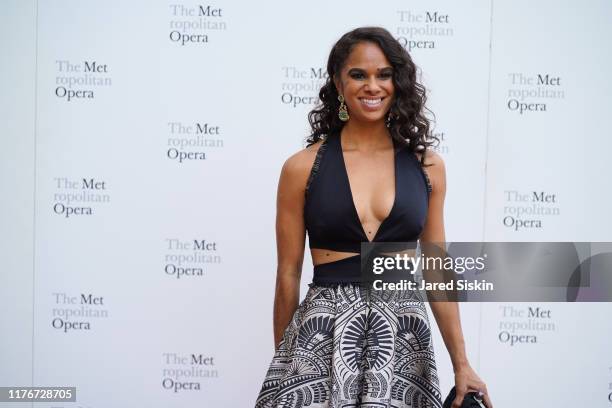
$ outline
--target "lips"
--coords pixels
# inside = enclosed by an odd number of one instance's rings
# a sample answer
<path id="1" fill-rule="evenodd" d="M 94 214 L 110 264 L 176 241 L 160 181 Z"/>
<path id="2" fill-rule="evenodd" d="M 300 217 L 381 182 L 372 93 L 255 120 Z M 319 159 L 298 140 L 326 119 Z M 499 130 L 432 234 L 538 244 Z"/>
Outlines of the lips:
<path id="1" fill-rule="evenodd" d="M 384 98 L 384 97 L 373 98 L 369 98 L 361 97 L 363 98 L 358 98 L 363 106 L 364 106 L 371 109 L 375 109 L 381 106 L 382 106 L 382 102 Z"/>

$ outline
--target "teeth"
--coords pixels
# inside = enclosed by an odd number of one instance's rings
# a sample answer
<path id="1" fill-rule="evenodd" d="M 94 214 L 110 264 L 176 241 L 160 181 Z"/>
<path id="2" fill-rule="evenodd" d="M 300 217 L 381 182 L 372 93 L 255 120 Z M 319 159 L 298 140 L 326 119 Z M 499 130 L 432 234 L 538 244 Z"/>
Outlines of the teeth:
<path id="1" fill-rule="evenodd" d="M 365 104 L 372 105 L 376 105 L 382 102 L 382 98 L 372 99 L 361 98 L 361 101 L 365 103 Z"/>

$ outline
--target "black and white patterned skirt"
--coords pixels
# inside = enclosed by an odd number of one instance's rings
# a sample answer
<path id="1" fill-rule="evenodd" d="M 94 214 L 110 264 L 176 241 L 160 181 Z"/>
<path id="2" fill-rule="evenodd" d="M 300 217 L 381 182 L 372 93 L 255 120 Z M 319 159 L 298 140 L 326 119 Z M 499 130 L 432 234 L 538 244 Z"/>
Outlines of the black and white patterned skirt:
<path id="1" fill-rule="evenodd" d="M 442 406 L 429 321 L 424 303 L 416 291 L 377 291 L 355 283 L 320 286 L 311 283 L 305 298 L 296 311 L 274 355 L 256 403 L 256 408 L 325 407 L 393 407 L 426 408 Z"/>

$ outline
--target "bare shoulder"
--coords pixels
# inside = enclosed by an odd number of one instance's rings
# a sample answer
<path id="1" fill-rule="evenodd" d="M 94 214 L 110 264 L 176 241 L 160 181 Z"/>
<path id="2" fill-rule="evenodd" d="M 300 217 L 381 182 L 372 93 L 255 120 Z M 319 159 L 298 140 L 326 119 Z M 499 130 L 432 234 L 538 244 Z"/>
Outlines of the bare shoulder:
<path id="1" fill-rule="evenodd" d="M 434 190 L 438 187 L 445 188 L 446 182 L 446 172 L 445 163 L 442 156 L 434 150 L 428 149 L 425 153 L 425 157 L 423 169 L 426 172 Z M 420 162 L 422 155 L 422 153 L 417 153 L 417 156 Z"/>
<path id="2" fill-rule="evenodd" d="M 425 154 L 425 160 L 424 162 L 426 166 L 436 167 L 440 168 L 444 168 L 445 165 L 442 156 L 434 150 L 428 149 Z M 418 156 L 420 161 L 421 155 L 419 152 Z"/>
<path id="3" fill-rule="evenodd" d="M 324 141 L 320 140 L 314 144 L 307 147 L 293 154 L 288 158 L 287 158 L 282 167 L 281 178 L 284 178 L 288 182 L 296 186 L 299 186 L 303 189 L 305 189 L 306 183 L 315 160 L 318 150 Z"/>

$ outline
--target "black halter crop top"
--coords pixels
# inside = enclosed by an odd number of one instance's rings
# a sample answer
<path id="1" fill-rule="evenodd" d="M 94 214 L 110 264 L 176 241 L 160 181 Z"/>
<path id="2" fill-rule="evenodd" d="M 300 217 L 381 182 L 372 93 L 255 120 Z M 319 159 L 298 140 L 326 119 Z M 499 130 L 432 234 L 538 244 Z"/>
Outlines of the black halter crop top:
<path id="1" fill-rule="evenodd" d="M 338 131 L 327 136 L 318 150 L 307 182 L 304 209 L 304 220 L 309 239 L 309 248 L 315 248 L 346 252 L 360 253 L 362 242 L 416 242 L 423 230 L 427 214 L 431 186 L 428 178 L 415 154 L 406 147 L 393 140 L 395 152 L 394 168 L 395 172 L 395 199 L 388 217 L 383 220 L 371 241 L 367 237 L 359 218 L 353 199 L 340 141 L 341 137 Z M 350 282 L 358 280 L 360 257 L 356 256 L 315 266 L 313 284 Z"/>

